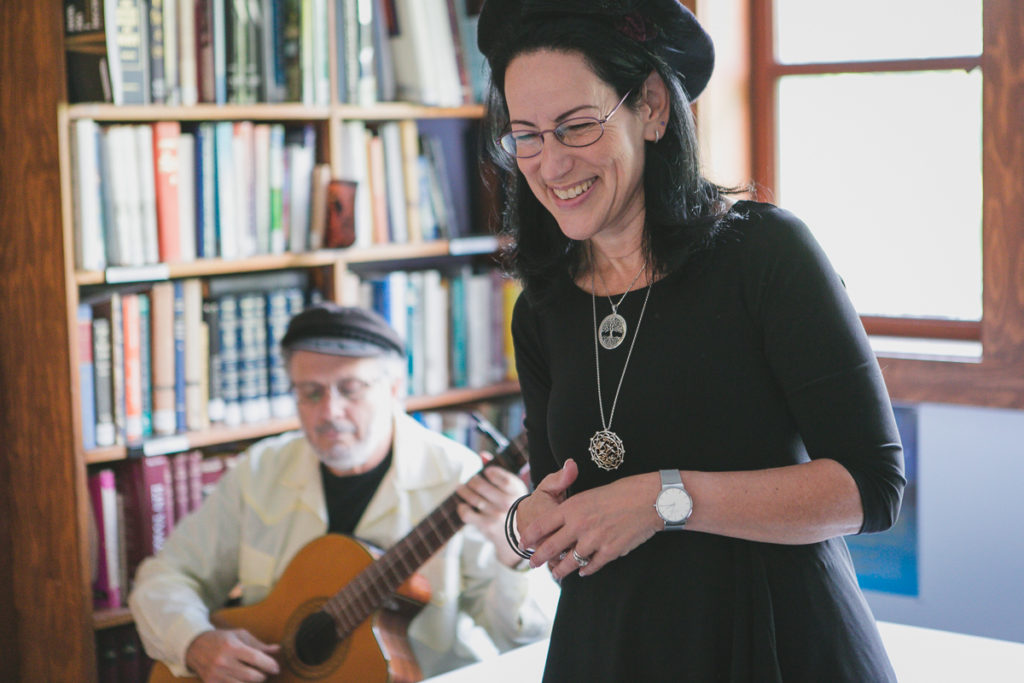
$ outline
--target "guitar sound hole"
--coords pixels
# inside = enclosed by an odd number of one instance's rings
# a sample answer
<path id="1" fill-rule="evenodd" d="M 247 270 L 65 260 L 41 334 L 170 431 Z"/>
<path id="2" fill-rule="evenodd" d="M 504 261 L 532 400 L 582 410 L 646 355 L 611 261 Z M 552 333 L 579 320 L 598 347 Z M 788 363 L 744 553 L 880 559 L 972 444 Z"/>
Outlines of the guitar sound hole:
<path id="1" fill-rule="evenodd" d="M 308 666 L 317 666 L 327 661 L 331 656 L 339 641 L 334 622 L 330 616 L 322 611 L 317 611 L 306 617 L 300 624 L 295 637 L 295 654 L 299 661 Z"/>

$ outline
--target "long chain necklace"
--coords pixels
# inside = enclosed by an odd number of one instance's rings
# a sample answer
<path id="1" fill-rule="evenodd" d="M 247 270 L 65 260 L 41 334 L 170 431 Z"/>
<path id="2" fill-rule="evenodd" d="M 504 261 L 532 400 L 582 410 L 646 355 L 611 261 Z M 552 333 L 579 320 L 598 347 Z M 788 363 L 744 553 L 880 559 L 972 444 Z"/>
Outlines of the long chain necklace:
<path id="1" fill-rule="evenodd" d="M 601 346 L 609 350 L 614 349 L 621 345 L 626 336 L 628 328 L 625 318 L 616 311 L 622 303 L 646 268 L 646 260 L 616 304 L 610 294 L 606 294 L 610 304 L 612 312 L 603 318 L 600 325 L 598 336 Z M 599 272 L 603 288 L 608 292 L 608 288 Z"/>
<path id="2" fill-rule="evenodd" d="M 621 438 L 611 430 L 614 413 L 621 388 L 650 295 L 653 284 L 653 278 L 651 278 L 637 324 L 624 364 L 607 421 L 605 419 L 601 386 L 599 351 L 598 346 L 600 333 L 597 325 L 596 296 L 594 289 L 594 275 L 591 271 L 593 321 L 595 329 L 595 361 L 597 381 L 597 389 L 602 426 L 602 430 L 596 432 L 590 439 L 589 450 L 593 462 L 602 469 L 610 471 L 618 468 L 624 460 L 625 449 Z M 646 269 L 646 264 L 641 272 Z"/>

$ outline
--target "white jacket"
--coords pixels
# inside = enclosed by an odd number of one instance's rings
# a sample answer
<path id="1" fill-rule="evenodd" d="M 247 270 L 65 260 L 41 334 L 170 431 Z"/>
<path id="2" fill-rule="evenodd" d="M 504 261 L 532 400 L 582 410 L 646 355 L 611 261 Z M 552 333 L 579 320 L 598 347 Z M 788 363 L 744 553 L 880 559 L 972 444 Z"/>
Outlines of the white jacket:
<path id="1" fill-rule="evenodd" d="M 327 532 L 327 516 L 318 458 L 299 431 L 265 439 L 251 447 L 232 470 L 226 473 L 202 506 L 178 524 L 159 553 L 141 563 L 128 601 L 147 654 L 166 663 L 176 676 L 188 675 L 184 662 L 186 648 L 197 635 L 212 628 L 208 614 L 223 605 L 230 591 L 240 583 L 243 605 L 263 600 L 301 547 Z M 558 590 L 546 569 L 521 571 L 508 568 L 495 558 L 493 546 L 475 528 L 465 527 L 419 570 L 430 580 L 432 600 L 410 623 L 409 636 L 424 674 L 431 676 L 548 635 Z M 392 463 L 355 530 L 355 536 L 383 548 L 390 547 L 453 492 L 458 485 L 480 470 L 480 458 L 468 449 L 429 430 L 402 412 L 396 412 Z"/>

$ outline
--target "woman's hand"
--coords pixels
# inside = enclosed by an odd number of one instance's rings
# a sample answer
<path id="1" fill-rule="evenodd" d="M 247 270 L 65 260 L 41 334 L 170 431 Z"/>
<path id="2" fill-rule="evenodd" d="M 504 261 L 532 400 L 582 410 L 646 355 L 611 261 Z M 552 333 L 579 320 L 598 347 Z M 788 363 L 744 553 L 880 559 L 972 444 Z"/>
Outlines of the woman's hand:
<path id="1" fill-rule="evenodd" d="M 531 517 L 523 517 L 521 541 L 524 546 L 536 548 L 530 564 L 536 567 L 547 562 L 554 577 L 560 579 L 577 569 L 581 576 L 593 574 L 611 561 L 628 553 L 663 528 L 663 523 L 652 505 L 661 486 L 657 472 L 625 478 L 604 486 L 565 498 L 563 487 L 561 500 L 550 494 L 530 508 Z M 545 478 L 537 492 L 552 478 L 550 492 L 558 492 L 559 476 L 565 476 L 566 470 L 564 466 L 561 471 Z M 577 471 L 573 463 L 573 481 Z"/>

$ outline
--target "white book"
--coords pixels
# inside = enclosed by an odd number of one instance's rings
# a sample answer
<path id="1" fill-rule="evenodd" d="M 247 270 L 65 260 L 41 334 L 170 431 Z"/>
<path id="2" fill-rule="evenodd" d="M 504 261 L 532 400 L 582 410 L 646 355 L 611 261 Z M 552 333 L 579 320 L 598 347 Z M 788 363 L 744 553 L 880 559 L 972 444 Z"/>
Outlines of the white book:
<path id="1" fill-rule="evenodd" d="M 469 275 L 466 279 L 465 315 L 467 330 L 466 350 L 467 362 L 467 382 L 470 387 L 479 387 L 487 385 L 491 379 L 491 334 L 492 328 L 491 283 L 489 273 Z"/>
<path id="2" fill-rule="evenodd" d="M 135 136 L 138 174 L 137 179 L 138 187 L 139 209 L 141 218 L 142 256 L 144 264 L 154 264 L 160 262 L 156 202 L 153 127 L 147 123 L 131 126 Z"/>
<path id="3" fill-rule="evenodd" d="M 72 169 L 73 209 L 75 237 L 75 268 L 86 270 L 103 270 L 107 265 L 106 260 L 100 164 L 100 128 L 94 119 L 76 119 L 73 123 L 71 132 L 72 142 Z"/>
<path id="4" fill-rule="evenodd" d="M 195 6 L 195 0 L 178 0 L 178 56 L 181 105 L 190 106 L 198 103 L 198 74 L 197 67 L 198 63 L 196 39 Z"/>
<path id="5" fill-rule="evenodd" d="M 388 292 L 389 301 L 388 308 L 391 313 L 390 324 L 399 336 L 408 346 L 409 324 L 406 302 L 408 283 L 408 272 L 399 270 L 390 272 L 387 276 L 389 281 Z"/>
<path id="6" fill-rule="evenodd" d="M 182 262 L 191 262 L 197 258 L 196 235 L 197 219 L 195 157 L 195 137 L 191 132 L 183 131 L 178 139 L 178 194 L 179 216 L 179 236 Z"/>
<path id="7" fill-rule="evenodd" d="M 379 135 L 382 141 L 385 161 L 386 181 L 386 189 L 391 232 L 391 242 L 396 243 L 408 243 L 409 237 L 406 204 L 405 177 L 403 164 L 401 131 L 398 122 L 385 122 L 379 126 Z"/>
<path id="8" fill-rule="evenodd" d="M 447 284 L 438 270 L 425 270 L 423 274 L 423 307 L 424 311 L 423 336 L 424 378 L 424 392 L 428 395 L 442 393 L 450 387 L 448 336 L 449 322 L 449 301 Z"/>
<path id="9" fill-rule="evenodd" d="M 287 186 L 289 190 L 288 202 L 289 206 L 289 251 L 296 253 L 302 253 L 308 250 L 309 227 L 313 168 L 315 164 L 314 151 L 301 144 L 293 143 L 286 146 L 286 158 L 288 177 Z"/>
<path id="10" fill-rule="evenodd" d="M 102 134 L 101 170 L 103 179 L 104 213 L 104 229 L 108 266 L 130 267 L 143 265 L 141 243 L 141 217 L 138 208 L 137 171 L 137 159 L 134 135 L 129 126 L 124 124 L 116 124 L 105 127 Z"/>
<path id="11" fill-rule="evenodd" d="M 256 253 L 262 254 L 271 253 L 270 223 L 271 219 L 270 210 L 270 123 L 257 123 L 253 128 L 253 169 L 254 199 L 253 208 L 256 233 Z"/>
<path id="12" fill-rule="evenodd" d="M 252 121 L 235 121 L 233 133 L 234 178 L 236 183 L 235 196 L 235 206 L 239 256 L 246 257 L 257 254 L 257 241 L 254 193 L 255 187 L 254 156 L 254 125 Z"/>
<path id="13" fill-rule="evenodd" d="M 425 14 L 429 22 L 428 33 L 430 44 L 430 54 L 433 59 L 432 70 L 438 91 L 439 105 L 446 106 L 461 106 L 464 100 L 454 43 L 455 37 L 452 32 L 448 11 L 447 0 L 422 0 L 426 10 Z"/>
<path id="14" fill-rule="evenodd" d="M 432 22 L 428 20 L 426 3 L 421 0 L 394 0 L 398 29 L 390 38 L 394 65 L 396 86 L 398 99 L 430 105 L 440 104 L 440 94 L 436 86 L 436 76 L 432 68 L 433 61 L 427 33 Z"/>

